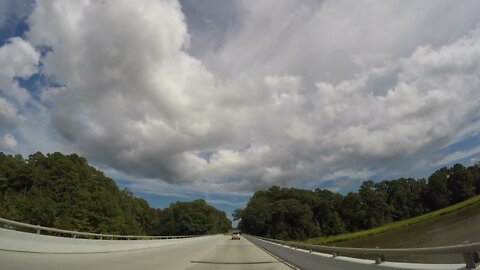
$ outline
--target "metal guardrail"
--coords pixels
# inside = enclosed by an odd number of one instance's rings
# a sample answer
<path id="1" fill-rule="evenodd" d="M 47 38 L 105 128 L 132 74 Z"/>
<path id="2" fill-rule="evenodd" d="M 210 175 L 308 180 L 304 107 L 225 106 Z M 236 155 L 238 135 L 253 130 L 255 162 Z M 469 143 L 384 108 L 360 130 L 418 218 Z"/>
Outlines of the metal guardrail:
<path id="1" fill-rule="evenodd" d="M 14 221 L 2 218 L 0 218 L 1 227 L 8 229 L 17 230 L 18 228 L 31 229 L 38 234 L 42 234 L 42 232 L 46 232 L 55 233 L 63 235 L 67 235 L 73 238 L 79 238 L 79 237 L 95 239 L 100 240 L 146 240 L 169 239 L 173 239 L 188 238 L 199 237 L 199 235 L 192 235 L 170 236 L 146 236 L 124 235 L 100 234 L 59 229 L 47 227 Z"/>
<path id="2" fill-rule="evenodd" d="M 438 247 L 420 248 L 401 248 L 397 249 L 389 248 L 355 248 L 343 247 L 327 246 L 308 244 L 303 243 L 279 240 L 255 236 L 256 237 L 263 240 L 291 247 L 310 251 L 331 253 L 335 257 L 339 256 L 341 253 L 356 254 L 371 255 L 376 256 L 375 263 L 379 264 L 387 260 L 386 259 L 385 255 L 431 255 L 454 254 L 462 254 L 467 269 L 475 269 L 480 262 L 478 251 L 480 250 L 480 242 L 474 243 L 467 242 L 462 245 L 455 245 Z"/>

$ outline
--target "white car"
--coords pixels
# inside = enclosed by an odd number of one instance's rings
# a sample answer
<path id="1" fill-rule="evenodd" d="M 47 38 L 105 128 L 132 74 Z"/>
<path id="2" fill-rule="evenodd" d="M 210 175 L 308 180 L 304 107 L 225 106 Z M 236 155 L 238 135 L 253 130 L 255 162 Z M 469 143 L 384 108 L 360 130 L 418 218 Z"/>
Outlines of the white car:
<path id="1" fill-rule="evenodd" d="M 235 240 L 240 240 L 240 233 L 238 231 L 234 231 L 233 233 L 232 231 L 232 238 L 230 239 Z"/>

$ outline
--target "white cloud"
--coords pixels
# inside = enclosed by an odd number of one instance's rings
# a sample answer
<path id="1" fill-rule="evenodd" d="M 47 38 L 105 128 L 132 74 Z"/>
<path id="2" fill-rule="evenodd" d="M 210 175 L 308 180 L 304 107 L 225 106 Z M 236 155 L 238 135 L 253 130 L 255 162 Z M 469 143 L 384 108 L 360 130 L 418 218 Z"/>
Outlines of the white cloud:
<path id="1" fill-rule="evenodd" d="M 249 201 L 235 202 L 225 200 L 207 199 L 206 202 L 210 204 L 217 205 L 224 205 L 235 206 L 241 208 L 245 207 L 248 202 Z"/>
<path id="2" fill-rule="evenodd" d="M 11 128 L 17 124 L 20 120 L 20 116 L 18 115 L 16 107 L 11 104 L 5 99 L 0 97 L 0 127 L 5 128 Z"/>
<path id="3" fill-rule="evenodd" d="M 367 178 L 400 161 L 428 157 L 437 150 L 479 132 L 471 127 L 480 114 L 479 98 L 480 37 L 477 31 L 469 32 L 478 20 L 472 11 L 478 2 L 470 2 L 470 8 L 448 2 L 388 2 L 372 6 L 371 2 L 326 1 L 312 6 L 312 2 L 285 1 L 263 2 L 254 6 L 249 2 L 239 3 L 240 23 L 227 30 L 211 52 L 195 51 L 198 59 L 187 53 L 190 37 L 180 5 L 175 1 L 85 1 L 39 1 L 29 19 L 30 29 L 26 39 L 36 46 L 49 46 L 53 50 L 41 59 L 43 75 L 54 77 L 62 87 L 42 90 L 41 97 L 52 109 L 40 108 L 42 123 L 50 121 L 62 140 L 46 132 L 39 134 L 85 156 L 96 164 L 127 176 L 134 190 L 161 194 L 177 192 L 175 185 L 186 192 L 243 193 L 273 185 L 319 185 L 326 180 Z M 452 14 L 464 14 L 457 22 L 437 28 L 430 35 L 428 23 L 450 18 Z M 19 39 L 10 43 L 25 49 L 7 55 L 29 55 L 32 64 L 36 54 L 24 53 L 32 46 Z M 12 73 L 28 76 L 36 69 L 19 69 Z M 348 180 L 335 186 L 350 185 Z"/>
<path id="4" fill-rule="evenodd" d="M 15 37 L 10 39 L 8 43 L 0 47 L 0 63 L 3 63 L 0 67 L 0 93 L 12 98 L 19 103 L 23 105 L 27 102 L 30 96 L 26 89 L 22 88 L 15 79 L 16 77 L 27 78 L 37 72 L 37 64 L 38 66 L 40 56 L 30 44 L 21 38 Z"/>
<path id="5" fill-rule="evenodd" d="M 3 151 L 12 152 L 18 152 L 17 141 L 14 135 L 22 125 L 29 121 L 30 116 L 28 112 L 31 106 L 37 106 L 36 102 L 32 100 L 28 91 L 20 86 L 16 79 L 19 78 L 27 78 L 37 72 L 37 67 L 40 57 L 30 43 L 18 37 L 10 38 L 7 43 L 0 47 L 0 136 L 4 136 L 0 141 L 0 147 Z"/>
<path id="6" fill-rule="evenodd" d="M 213 46 L 198 56 L 216 73 L 234 78 L 240 75 L 255 76 L 262 76 L 287 73 L 295 75 L 302 75 L 307 82 L 325 81 L 336 84 L 342 80 L 348 79 L 367 68 L 375 67 L 389 60 L 409 56 L 421 44 L 431 44 L 435 47 L 450 43 L 464 35 L 478 24 L 478 12 L 480 5 L 479 1 L 463 1 L 462 5 L 449 1 L 353 1 L 349 0 L 317 1 L 271 0 L 259 2 L 246 0 L 235 2 L 237 16 L 225 18 L 225 24 L 231 24 L 231 19 L 236 22 L 225 30 L 223 42 L 219 45 Z M 204 32 L 196 33 L 194 28 L 192 35 L 194 40 Z"/>
<path id="7" fill-rule="evenodd" d="M 456 151 L 447 155 L 440 157 L 433 163 L 433 166 L 439 166 L 451 163 L 466 158 L 471 157 L 480 153 L 480 146 L 478 146 L 466 151 Z M 473 157 L 471 162 L 472 164 L 476 163 L 477 160 Z"/>
<path id="8" fill-rule="evenodd" d="M 5 134 L 0 142 L 0 149 L 3 151 L 9 152 L 13 152 L 16 150 L 17 142 L 17 141 L 13 135 L 9 134 Z"/>

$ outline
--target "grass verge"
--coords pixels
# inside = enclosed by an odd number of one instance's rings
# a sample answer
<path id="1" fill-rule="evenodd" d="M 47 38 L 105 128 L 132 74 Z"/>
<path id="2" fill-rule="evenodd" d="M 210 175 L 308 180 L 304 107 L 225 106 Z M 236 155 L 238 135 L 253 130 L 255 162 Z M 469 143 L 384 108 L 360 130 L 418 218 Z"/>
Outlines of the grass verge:
<path id="1" fill-rule="evenodd" d="M 305 243 L 322 245 L 329 244 L 365 237 L 374 235 L 397 229 L 421 222 L 434 219 L 435 218 L 458 210 L 466 207 L 480 202 L 480 195 L 471 198 L 467 200 L 432 212 L 412 218 L 404 220 L 394 222 L 378 227 L 367 230 L 350 233 L 341 234 L 333 236 L 314 238 L 308 239 L 304 241 Z"/>

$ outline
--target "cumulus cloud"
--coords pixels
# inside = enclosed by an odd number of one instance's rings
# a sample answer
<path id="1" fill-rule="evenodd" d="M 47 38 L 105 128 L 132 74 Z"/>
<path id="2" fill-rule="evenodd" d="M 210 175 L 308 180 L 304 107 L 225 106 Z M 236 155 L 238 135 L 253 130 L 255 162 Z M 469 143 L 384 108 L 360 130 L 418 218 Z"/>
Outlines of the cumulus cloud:
<path id="1" fill-rule="evenodd" d="M 0 149 L 3 151 L 9 152 L 13 152 L 16 150 L 17 142 L 17 141 L 13 135 L 9 134 L 5 134 L 0 142 Z"/>
<path id="2" fill-rule="evenodd" d="M 341 179 L 363 180 L 406 158 L 413 161 L 473 134 L 472 124 L 479 118 L 480 31 L 470 31 L 478 20 L 471 7 L 443 2 L 393 2 L 383 3 L 332 1 L 281 1 L 256 3 L 255 7 L 248 1 L 238 3 L 238 23 L 224 31 L 212 45 L 204 43 L 200 50 L 191 50 L 191 41 L 201 30 L 190 31 L 179 3 L 175 1 L 39 1 L 28 21 L 30 26 L 27 38 L 33 45 L 52 48 L 41 60 L 43 75 L 54 79 L 59 86 L 42 90 L 42 101 L 48 104 L 51 123 L 66 145 L 103 167 L 131 177 L 134 186 L 141 190 L 163 190 L 174 184 L 189 190 L 212 192 L 248 192 L 273 185 L 319 186 L 324 180 Z M 427 35 L 426 22 L 439 22 L 449 7 L 465 15 L 448 26 L 450 30 Z"/>
<path id="3" fill-rule="evenodd" d="M 0 47 L 0 83 L 0 134 L 3 138 L 0 141 L 0 150 L 12 153 L 18 151 L 17 144 L 17 140 L 14 134 L 29 116 L 29 106 L 37 103 L 31 100 L 31 96 L 28 91 L 19 85 L 18 78 L 27 78 L 37 72 L 40 56 L 35 50 L 31 44 L 17 36 L 8 40 L 4 45 Z"/>
<path id="4" fill-rule="evenodd" d="M 0 127 L 5 128 L 10 128 L 14 126 L 19 120 L 19 115 L 18 115 L 16 107 L 11 104 L 5 99 L 0 97 Z"/>
<path id="5" fill-rule="evenodd" d="M 28 100 L 30 96 L 26 89 L 20 87 L 16 79 L 19 78 L 27 78 L 37 72 L 37 66 L 39 62 L 40 56 L 31 45 L 31 44 L 18 37 L 15 37 L 10 39 L 8 43 L 0 47 L 0 63 L 3 63 L 0 67 L 0 93 L 13 99 L 20 104 L 24 105 Z"/>

